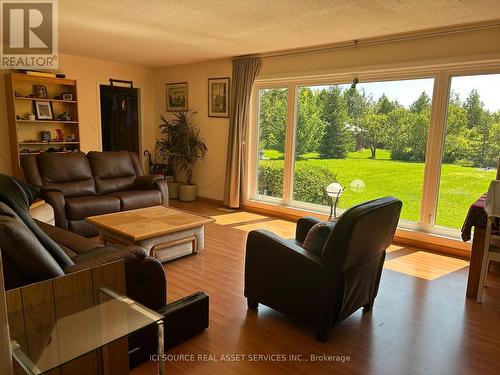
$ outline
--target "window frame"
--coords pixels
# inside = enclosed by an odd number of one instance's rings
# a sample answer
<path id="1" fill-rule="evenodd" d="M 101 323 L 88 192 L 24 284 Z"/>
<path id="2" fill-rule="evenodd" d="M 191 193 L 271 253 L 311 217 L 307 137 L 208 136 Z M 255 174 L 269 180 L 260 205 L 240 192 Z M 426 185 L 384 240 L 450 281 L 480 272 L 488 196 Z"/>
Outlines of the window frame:
<path id="1" fill-rule="evenodd" d="M 284 162 L 283 199 L 259 199 L 256 195 L 256 173 L 247 173 L 244 185 L 247 192 L 244 196 L 243 204 L 248 207 L 254 207 L 265 210 L 268 203 L 270 209 L 277 209 L 286 215 L 295 212 L 305 212 L 325 214 L 329 211 L 323 206 L 294 201 L 292 197 L 297 107 L 298 86 L 350 84 L 355 76 L 363 83 L 418 79 L 434 79 L 431 110 L 424 166 L 420 213 L 420 218 L 417 223 L 400 220 L 398 228 L 454 239 L 460 239 L 460 233 L 456 229 L 441 227 L 435 225 L 439 192 L 443 151 L 449 98 L 452 78 L 462 76 L 500 74 L 500 60 L 492 60 L 417 67 L 401 67 L 382 69 L 348 70 L 337 73 L 324 74 L 317 76 L 292 76 L 273 79 L 257 79 L 254 85 L 252 96 L 248 137 L 250 149 L 256 152 L 251 151 L 248 159 L 249 171 L 257 171 L 257 153 L 256 133 L 258 129 L 258 114 L 255 109 L 258 105 L 258 93 L 259 89 L 282 87 L 288 87 L 287 117 Z"/>

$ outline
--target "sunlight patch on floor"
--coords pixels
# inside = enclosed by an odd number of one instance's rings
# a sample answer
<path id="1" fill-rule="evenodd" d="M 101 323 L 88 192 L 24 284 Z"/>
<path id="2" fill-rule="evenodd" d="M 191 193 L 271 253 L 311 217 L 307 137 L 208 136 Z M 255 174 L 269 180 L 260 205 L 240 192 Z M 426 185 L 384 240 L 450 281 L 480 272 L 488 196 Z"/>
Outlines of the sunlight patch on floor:
<path id="1" fill-rule="evenodd" d="M 454 258 L 442 255 L 435 254 L 422 251 L 418 251 L 408 255 L 402 256 L 386 261 L 384 265 L 384 268 L 401 273 L 429 280 L 433 280 L 468 266 L 469 262 L 464 260 Z"/>
<path id="2" fill-rule="evenodd" d="M 285 239 L 290 239 L 295 238 L 295 231 L 296 225 L 295 223 L 283 220 L 272 220 L 268 221 L 241 225 L 233 228 L 243 230 L 248 232 L 252 230 L 259 229 L 265 229 L 270 231 Z"/>
<path id="3" fill-rule="evenodd" d="M 212 217 L 216 219 L 216 223 L 222 225 L 231 225 L 241 223 L 245 223 L 247 222 L 260 220 L 269 219 L 269 217 L 252 213 L 246 212 L 235 212 L 233 213 L 224 214 L 215 216 Z"/>
<path id="4" fill-rule="evenodd" d="M 396 245 L 390 245 L 389 248 L 387 248 L 386 252 L 388 253 L 398 251 L 406 248 L 404 246 Z"/>

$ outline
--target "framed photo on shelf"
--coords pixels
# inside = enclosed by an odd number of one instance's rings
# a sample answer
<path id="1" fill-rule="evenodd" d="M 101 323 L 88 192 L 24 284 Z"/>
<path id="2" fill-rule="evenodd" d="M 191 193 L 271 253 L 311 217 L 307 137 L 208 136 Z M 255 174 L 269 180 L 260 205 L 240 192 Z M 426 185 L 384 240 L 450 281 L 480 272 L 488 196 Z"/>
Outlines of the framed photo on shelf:
<path id="1" fill-rule="evenodd" d="M 208 79 L 208 117 L 229 117 L 229 92 L 230 78 L 226 77 L 222 78 L 214 78 Z"/>
<path id="2" fill-rule="evenodd" d="M 35 85 L 33 86 L 34 92 L 34 94 L 36 98 L 48 98 L 48 94 L 47 87 L 42 85 Z"/>
<path id="3" fill-rule="evenodd" d="M 166 112 L 181 111 L 188 111 L 188 82 L 182 82 L 180 83 L 166 83 Z"/>
<path id="4" fill-rule="evenodd" d="M 36 115 L 36 119 L 39 120 L 53 120 L 53 114 L 52 109 L 51 102 L 47 101 L 35 101 Z"/>

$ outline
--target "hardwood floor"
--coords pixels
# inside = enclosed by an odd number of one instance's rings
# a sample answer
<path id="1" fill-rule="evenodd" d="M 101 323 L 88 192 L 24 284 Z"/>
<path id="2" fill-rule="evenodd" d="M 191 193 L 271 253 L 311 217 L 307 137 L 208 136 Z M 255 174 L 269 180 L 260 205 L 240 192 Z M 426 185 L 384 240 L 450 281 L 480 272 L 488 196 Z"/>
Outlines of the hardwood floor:
<path id="1" fill-rule="evenodd" d="M 172 301 L 198 290 L 204 290 L 210 295 L 210 327 L 201 334 L 167 352 L 166 372 L 172 374 L 361 374 L 497 374 L 500 355 L 500 266 L 491 267 L 482 305 L 464 298 L 468 266 L 462 260 L 440 256 L 409 247 L 393 245 L 387 255 L 389 267 L 383 271 L 380 289 L 372 312 L 364 313 L 360 310 L 335 328 L 329 341 L 325 345 L 315 340 L 314 329 L 261 305 L 257 311 L 247 310 L 243 287 L 246 230 L 256 227 L 269 227 L 284 234 L 293 234 L 294 223 L 254 214 L 222 211 L 212 204 L 199 202 L 190 204 L 174 203 L 176 207 L 217 217 L 217 223 L 206 226 L 205 252 L 164 264 L 168 281 L 168 300 Z M 155 363 L 149 362 L 132 371 L 134 375 L 156 373 Z M 312 360 L 311 356 L 338 356 L 337 360 Z M 246 355 L 246 358 L 223 358 L 222 355 Z"/>

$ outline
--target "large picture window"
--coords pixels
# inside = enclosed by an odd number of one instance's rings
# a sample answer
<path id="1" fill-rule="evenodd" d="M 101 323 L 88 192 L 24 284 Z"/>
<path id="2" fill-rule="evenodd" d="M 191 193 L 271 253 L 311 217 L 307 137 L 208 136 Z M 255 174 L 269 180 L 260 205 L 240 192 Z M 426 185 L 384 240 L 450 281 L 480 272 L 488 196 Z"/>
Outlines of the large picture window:
<path id="1" fill-rule="evenodd" d="M 277 88 L 262 89 L 258 91 L 258 130 L 257 165 L 256 178 L 257 182 L 256 191 L 258 197 L 263 198 L 282 198 L 283 194 L 284 150 L 287 116 L 287 105 L 288 89 L 279 87 Z"/>
<path id="2" fill-rule="evenodd" d="M 318 204 L 326 204 L 324 189 L 329 183 L 337 182 L 345 189 L 339 200 L 339 208 L 346 208 L 364 201 L 390 195 L 396 196 L 403 201 L 402 219 L 415 222 L 419 222 L 425 157 L 430 116 L 433 79 L 377 82 L 352 85 L 298 86 L 293 197 L 295 201 Z"/>
<path id="3" fill-rule="evenodd" d="M 500 84 L 500 74 L 474 75 L 454 75 L 449 71 L 435 71 L 406 79 L 367 79 L 355 84 L 345 81 L 303 83 L 299 80 L 283 81 L 282 86 L 267 87 L 259 82 L 256 92 L 257 103 L 256 128 L 256 174 L 250 178 L 250 199 L 269 200 L 282 205 L 327 213 L 329 208 L 325 188 L 335 181 L 344 188 L 337 205 L 341 211 L 361 202 L 389 195 L 399 198 L 403 203 L 400 225 L 457 236 L 470 205 L 487 190 L 489 182 L 494 179 L 500 152 L 500 103 L 496 92 Z"/>
<path id="4" fill-rule="evenodd" d="M 500 153 L 500 102 L 498 91 L 500 84 L 500 74 L 484 75 L 462 76 L 452 78 L 447 114 L 445 137 L 444 141 L 440 181 L 438 201 L 435 225 L 456 229 L 461 227 L 470 205 L 480 196 L 487 191 L 490 181 L 495 179 L 497 165 Z"/>

